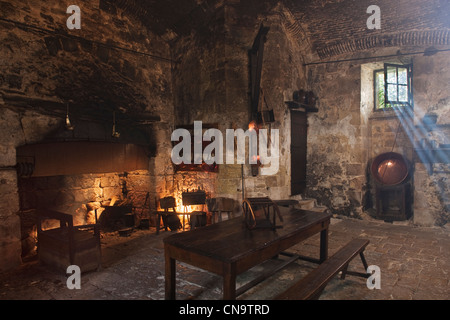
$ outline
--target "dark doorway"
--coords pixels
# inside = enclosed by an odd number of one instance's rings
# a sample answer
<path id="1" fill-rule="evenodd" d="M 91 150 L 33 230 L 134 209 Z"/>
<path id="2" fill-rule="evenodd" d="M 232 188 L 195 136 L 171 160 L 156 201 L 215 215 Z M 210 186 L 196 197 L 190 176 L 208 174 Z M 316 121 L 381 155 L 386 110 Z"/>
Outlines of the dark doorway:
<path id="1" fill-rule="evenodd" d="M 291 195 L 295 195 L 303 193 L 306 187 L 306 179 L 307 145 L 307 119 L 306 112 L 291 110 Z"/>

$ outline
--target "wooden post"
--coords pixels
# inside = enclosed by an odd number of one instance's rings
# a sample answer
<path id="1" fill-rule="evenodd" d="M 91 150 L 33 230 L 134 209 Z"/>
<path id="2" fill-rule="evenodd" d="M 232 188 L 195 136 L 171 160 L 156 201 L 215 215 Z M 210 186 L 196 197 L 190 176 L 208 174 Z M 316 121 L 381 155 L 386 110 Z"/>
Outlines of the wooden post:
<path id="1" fill-rule="evenodd" d="M 325 229 L 320 232 L 320 263 L 324 262 L 328 257 L 328 225 Z"/>
<path id="2" fill-rule="evenodd" d="M 226 300 L 235 300 L 236 298 L 236 267 L 235 263 L 224 263 L 223 266 L 223 299 Z"/>

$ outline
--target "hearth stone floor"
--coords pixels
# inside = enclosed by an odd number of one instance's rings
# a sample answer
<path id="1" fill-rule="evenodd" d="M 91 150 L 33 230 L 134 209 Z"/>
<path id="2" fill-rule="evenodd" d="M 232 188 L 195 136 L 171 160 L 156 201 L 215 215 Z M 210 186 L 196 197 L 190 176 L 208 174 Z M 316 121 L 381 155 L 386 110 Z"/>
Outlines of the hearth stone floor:
<path id="1" fill-rule="evenodd" d="M 338 275 L 328 284 L 320 298 L 324 300 L 450 300 L 450 227 L 416 227 L 409 225 L 372 220 L 359 220 L 347 218 L 332 218 L 329 234 L 329 256 L 353 238 L 360 237 L 369 239 L 370 243 L 366 249 L 365 254 L 368 264 L 379 266 L 381 273 L 380 289 L 368 289 L 366 279 L 349 275 L 343 281 Z M 147 230 L 135 230 L 128 238 L 112 233 L 102 235 L 102 270 L 81 274 L 81 289 L 68 289 L 66 283 L 68 274 L 54 271 L 32 259 L 15 270 L 0 274 L 0 300 L 164 300 L 164 260 L 163 239 L 174 233 L 170 231 L 163 231 L 157 236 L 153 227 Z M 177 263 L 177 300 L 217 300 L 222 298 L 222 282 L 221 277 L 183 263 Z M 314 268 L 315 264 L 298 260 L 238 297 L 241 300 L 270 300 Z M 319 249 L 319 236 L 317 235 L 289 249 L 289 252 L 318 257 Z M 252 279 L 262 271 L 275 265 L 285 258 L 280 256 L 251 269 L 238 277 L 238 287 Z M 350 264 L 349 270 L 364 272 L 360 259 L 356 257 Z"/>

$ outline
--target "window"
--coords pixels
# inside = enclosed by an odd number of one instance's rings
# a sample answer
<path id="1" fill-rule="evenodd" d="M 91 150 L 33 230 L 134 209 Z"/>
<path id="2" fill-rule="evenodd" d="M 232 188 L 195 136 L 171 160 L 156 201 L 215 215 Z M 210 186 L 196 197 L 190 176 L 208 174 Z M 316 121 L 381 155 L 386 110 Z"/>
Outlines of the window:
<path id="1" fill-rule="evenodd" d="M 382 70 L 378 70 L 374 71 L 374 89 L 375 97 L 374 95 L 375 106 L 375 110 L 385 109 L 385 84 L 384 73 L 384 69 L 380 69 Z"/>
<path id="2" fill-rule="evenodd" d="M 389 108 L 400 107 L 412 107 L 412 65 L 406 65 L 384 64 L 384 69 L 376 70 L 374 72 L 374 92 L 375 110 L 385 110 Z"/>

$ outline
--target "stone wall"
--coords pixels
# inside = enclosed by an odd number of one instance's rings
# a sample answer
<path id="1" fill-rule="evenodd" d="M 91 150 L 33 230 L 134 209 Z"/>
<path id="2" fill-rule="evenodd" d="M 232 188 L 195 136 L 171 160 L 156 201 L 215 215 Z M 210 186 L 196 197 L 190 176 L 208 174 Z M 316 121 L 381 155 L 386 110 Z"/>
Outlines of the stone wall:
<path id="1" fill-rule="evenodd" d="M 350 62 L 318 65 L 308 67 L 309 85 L 318 97 L 318 113 L 309 115 L 307 189 L 306 194 L 310 197 L 318 199 L 319 203 L 328 207 L 335 213 L 353 216 L 358 216 L 362 195 L 362 186 L 364 182 L 365 156 L 363 146 L 363 140 L 361 136 L 360 87 L 360 64 Z"/>
<path id="2" fill-rule="evenodd" d="M 95 223 L 95 208 L 99 219 L 104 210 L 101 206 L 109 205 L 112 200 L 119 202 L 125 200 L 134 206 L 134 212 L 137 220 L 149 217 L 149 199 L 145 202 L 147 192 L 150 188 L 149 181 L 149 173 L 146 169 L 129 172 L 96 174 L 88 174 L 23 178 L 19 178 L 19 190 L 20 208 L 22 253 L 23 257 L 33 253 L 36 244 L 35 240 L 36 234 L 35 216 L 33 210 L 37 208 L 44 208 L 66 213 L 74 216 L 74 225 L 90 224 Z"/>
<path id="3" fill-rule="evenodd" d="M 423 139 L 429 145 L 433 144 L 433 148 L 438 148 L 445 144 L 449 147 L 450 139 L 450 92 L 446 89 L 450 79 L 449 53 L 439 53 L 431 57 L 417 56 L 414 60 L 414 67 L 415 127 L 416 133 L 415 137 L 416 147 L 421 148 Z M 439 158 L 446 158 L 446 164 L 431 155 L 431 164 L 419 156 L 415 156 L 414 163 L 415 167 L 414 176 L 415 189 L 414 194 L 414 222 L 421 225 L 437 225 L 442 226 L 450 221 L 450 210 L 449 158 L 448 151 L 446 155 Z M 424 116 L 434 113 L 437 117 L 436 125 L 427 126 L 424 122 Z M 427 152 L 430 156 L 432 152 Z"/>
<path id="4" fill-rule="evenodd" d="M 279 130 L 280 148 L 279 168 L 276 174 L 268 176 L 259 175 L 253 178 L 250 165 L 230 164 L 219 165 L 219 171 L 209 175 L 214 182 L 198 181 L 197 184 L 209 185 L 212 195 L 232 198 L 241 203 L 243 197 L 268 196 L 274 199 L 284 199 L 290 197 L 290 116 L 285 101 L 291 100 L 294 91 L 306 88 L 306 77 L 301 53 L 306 49 L 297 44 L 295 23 L 283 6 L 260 8 L 264 14 L 255 14 L 258 10 L 247 6 L 243 3 L 237 2 L 225 6 L 217 12 L 217 16 L 203 33 L 179 40 L 174 46 L 175 57 L 181 62 L 173 69 L 175 106 L 178 125 L 192 125 L 193 121 L 216 124 L 224 135 L 226 129 L 247 129 L 250 121 L 249 70 L 249 62 L 248 51 L 251 47 L 261 24 L 270 28 L 265 44 L 261 84 L 267 104 L 262 102 L 263 110 L 274 110 L 275 123 L 261 125 L 260 128 Z M 257 4 L 263 6 L 268 4 Z"/>
<path id="5" fill-rule="evenodd" d="M 133 117 L 139 120 L 157 116 L 161 121 L 139 127 L 120 124 L 117 128 L 122 138 L 131 137 L 130 144 L 136 136 L 133 132 L 137 132 L 144 137 L 150 147 L 151 163 L 158 162 L 158 148 L 162 146 L 155 141 L 157 135 L 163 135 L 169 142 L 173 119 L 173 107 L 171 89 L 171 66 L 169 45 L 119 9 L 104 5 L 104 1 L 85 1 L 79 5 L 81 10 L 81 30 L 67 30 L 66 25 L 68 4 L 57 1 L 19 1 L 0 1 L 0 17 L 14 22 L 0 21 L 0 54 L 2 62 L 0 70 L 0 152 L 4 155 L 0 159 L 0 264 L 0 271 L 17 266 L 21 260 L 21 240 L 18 186 L 16 170 L 16 148 L 26 144 L 31 144 L 58 137 L 58 139 L 111 141 L 112 123 L 112 111 L 115 110 L 119 119 Z M 78 184 L 74 191 L 78 204 L 94 197 L 105 197 L 106 193 L 83 193 Z M 70 100 L 70 118 L 75 126 L 75 131 L 65 131 L 64 125 L 66 106 Z M 145 188 L 154 189 L 151 175 L 145 174 L 138 177 L 145 180 Z M 139 207 L 144 200 L 141 193 L 135 201 Z M 139 138 L 133 143 L 142 143 Z"/>
<path id="6" fill-rule="evenodd" d="M 448 53 L 444 52 L 433 56 L 413 55 L 384 61 L 380 59 L 353 61 L 308 66 L 310 87 L 319 97 L 318 107 L 320 112 L 309 116 L 308 157 L 308 184 L 307 195 L 313 197 L 336 213 L 349 216 L 364 217 L 363 210 L 374 206 L 373 189 L 374 185 L 368 170 L 372 160 L 381 153 L 394 151 L 405 156 L 411 164 L 410 178 L 414 187 L 414 223 L 425 225 L 441 224 L 448 221 L 448 189 L 447 185 L 448 171 L 441 165 L 434 173 L 416 160 L 415 149 L 421 139 L 433 140 L 440 144 L 448 144 L 448 93 L 443 84 L 448 82 Z M 382 67 L 383 62 L 413 63 L 414 112 L 397 112 L 393 111 L 373 112 L 373 92 L 372 71 Z M 433 131 L 423 130 L 422 120 L 424 115 L 431 112 L 438 115 L 438 124 Z M 364 54 L 341 57 L 342 59 L 385 55 L 391 53 L 387 48 L 376 52 L 368 51 Z M 401 48 L 405 51 L 417 52 L 424 48 Z"/>

